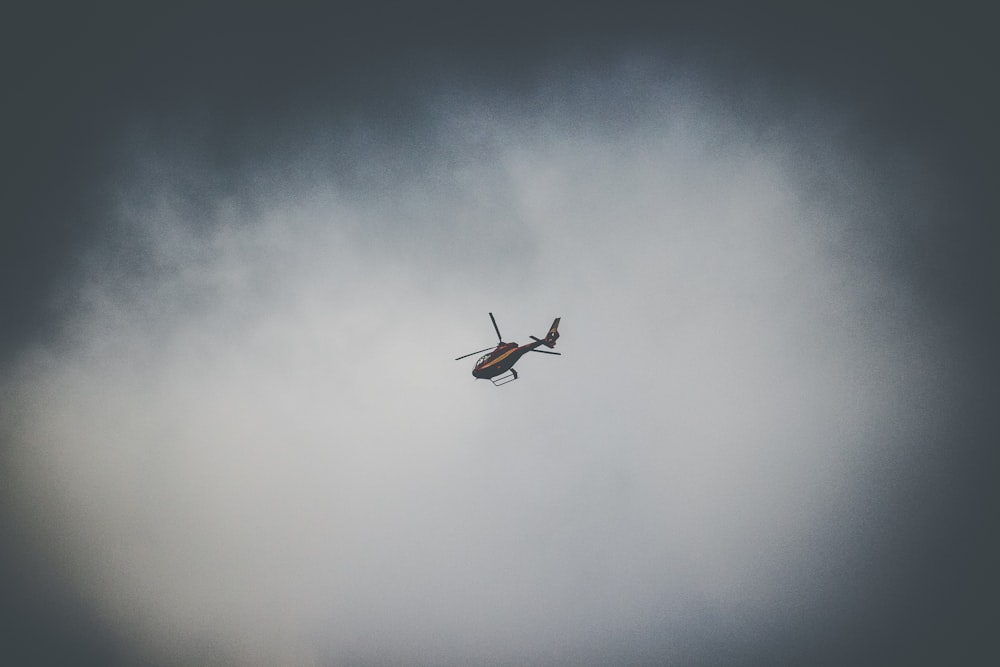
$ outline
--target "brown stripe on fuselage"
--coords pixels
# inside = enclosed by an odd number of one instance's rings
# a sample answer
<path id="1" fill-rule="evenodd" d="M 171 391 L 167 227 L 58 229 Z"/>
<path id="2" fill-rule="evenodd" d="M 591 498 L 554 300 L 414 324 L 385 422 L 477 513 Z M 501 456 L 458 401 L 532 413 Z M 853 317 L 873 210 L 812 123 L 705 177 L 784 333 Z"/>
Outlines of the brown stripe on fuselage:
<path id="1" fill-rule="evenodd" d="M 481 370 L 498 364 L 509 356 L 521 348 L 515 347 L 502 354 L 498 357 L 479 367 L 478 370 Z"/>

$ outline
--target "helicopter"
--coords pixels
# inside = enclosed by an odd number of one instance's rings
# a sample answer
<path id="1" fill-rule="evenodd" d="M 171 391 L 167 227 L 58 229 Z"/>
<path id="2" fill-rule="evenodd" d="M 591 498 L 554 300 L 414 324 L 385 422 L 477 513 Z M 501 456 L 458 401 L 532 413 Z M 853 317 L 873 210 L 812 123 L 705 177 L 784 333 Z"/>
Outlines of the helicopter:
<path id="1" fill-rule="evenodd" d="M 526 352 L 535 352 L 553 355 L 560 355 L 560 353 L 537 349 L 542 346 L 553 348 L 559 336 L 558 328 L 561 318 L 556 317 L 544 339 L 540 339 L 534 336 L 529 336 L 534 342 L 520 346 L 516 343 L 507 343 L 503 341 L 499 328 L 493 314 L 488 313 L 498 337 L 499 343 L 491 352 L 478 359 L 472 372 L 473 376 L 477 379 L 490 379 L 495 386 L 500 386 L 518 379 L 518 375 L 513 366 Z M 492 349 L 486 348 L 457 357 L 456 361 Z"/>

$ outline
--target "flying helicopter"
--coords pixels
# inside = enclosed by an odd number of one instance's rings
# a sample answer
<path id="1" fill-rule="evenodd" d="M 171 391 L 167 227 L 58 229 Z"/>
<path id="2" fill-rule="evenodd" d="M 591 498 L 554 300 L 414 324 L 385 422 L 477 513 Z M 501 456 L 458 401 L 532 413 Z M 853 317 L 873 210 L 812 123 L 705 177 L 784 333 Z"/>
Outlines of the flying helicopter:
<path id="1" fill-rule="evenodd" d="M 459 360 L 492 349 L 492 351 L 478 359 L 472 372 L 473 376 L 478 379 L 489 379 L 497 387 L 515 380 L 519 377 L 513 366 L 526 352 L 535 352 L 553 355 L 560 355 L 560 353 L 537 349 L 542 346 L 553 348 L 559 336 L 558 329 L 561 318 L 556 317 L 544 339 L 540 339 L 534 336 L 529 336 L 534 342 L 520 346 L 516 343 L 507 343 L 503 341 L 500 331 L 493 314 L 489 313 L 490 318 L 496 331 L 499 343 L 495 348 L 486 348 L 463 355 L 454 360 Z"/>

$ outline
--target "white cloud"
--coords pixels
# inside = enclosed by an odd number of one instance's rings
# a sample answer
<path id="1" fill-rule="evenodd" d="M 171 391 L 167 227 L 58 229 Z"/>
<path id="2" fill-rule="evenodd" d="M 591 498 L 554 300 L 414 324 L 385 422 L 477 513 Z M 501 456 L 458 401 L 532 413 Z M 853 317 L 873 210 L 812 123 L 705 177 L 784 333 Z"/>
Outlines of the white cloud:
<path id="1" fill-rule="evenodd" d="M 797 151 L 820 140 L 784 123 L 762 140 L 757 123 L 686 106 L 666 92 L 640 98 L 612 132 L 595 131 L 591 124 L 618 102 L 610 85 L 610 100 L 567 117 L 555 93 L 534 112 L 501 112 L 482 123 L 483 101 L 442 102 L 439 149 L 416 175 L 359 194 L 286 175 L 284 197 L 226 195 L 199 209 L 176 199 L 125 189 L 120 215 L 128 251 L 97 247 L 61 346 L 27 357 L 12 391 L 23 408 L 17 427 L 24 493 L 38 493 L 40 522 L 72 548 L 65 561 L 88 599 L 148 656 L 192 655 L 205 648 L 239 664 L 355 660 L 465 664 L 471 661 L 574 660 L 615 646 L 673 636 L 683 646 L 698 614 L 780 614 L 791 605 L 833 606 L 819 551 L 823 535 L 861 530 L 867 487 L 852 477 L 876 450 L 921 446 L 919 409 L 933 398 L 935 363 L 925 320 L 890 272 L 851 258 L 851 206 L 826 207 L 795 172 L 851 163 L 832 148 L 819 165 L 801 162 Z M 493 341 L 487 311 L 494 311 L 507 341 L 542 334 L 553 316 L 563 316 L 562 358 L 530 355 L 519 364 L 522 380 L 500 390 L 470 378 L 471 360 L 450 360 Z M 855 203 L 861 208 L 893 212 L 874 196 Z"/>

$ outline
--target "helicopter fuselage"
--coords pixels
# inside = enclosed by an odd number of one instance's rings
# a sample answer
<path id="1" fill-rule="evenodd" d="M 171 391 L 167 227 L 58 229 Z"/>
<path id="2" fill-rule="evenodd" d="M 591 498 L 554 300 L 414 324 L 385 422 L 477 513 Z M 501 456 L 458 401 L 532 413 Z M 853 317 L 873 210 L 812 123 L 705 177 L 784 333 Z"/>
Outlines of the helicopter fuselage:
<path id="1" fill-rule="evenodd" d="M 505 343 L 498 345 L 496 349 L 478 360 L 472 372 L 473 377 L 487 379 L 495 377 L 509 371 L 524 354 L 544 344 L 541 340 L 520 347 L 515 343 Z"/>

